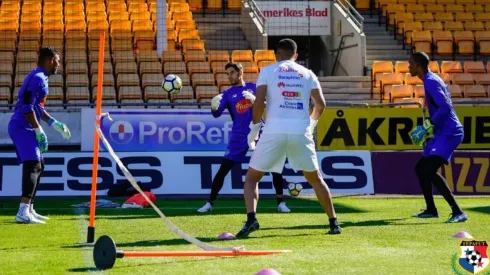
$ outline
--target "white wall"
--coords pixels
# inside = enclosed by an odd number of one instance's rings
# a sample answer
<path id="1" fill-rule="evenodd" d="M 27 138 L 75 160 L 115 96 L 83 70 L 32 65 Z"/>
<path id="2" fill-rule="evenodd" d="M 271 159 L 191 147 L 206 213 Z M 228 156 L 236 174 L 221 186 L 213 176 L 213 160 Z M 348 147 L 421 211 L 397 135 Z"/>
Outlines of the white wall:
<path id="1" fill-rule="evenodd" d="M 332 20 L 331 24 L 332 28 L 332 35 L 328 36 L 322 36 L 322 39 L 329 48 L 329 50 L 338 49 L 342 36 L 350 33 L 354 33 L 354 36 L 345 38 L 344 47 L 351 45 L 358 44 L 357 47 L 342 50 L 339 60 L 339 64 L 335 75 L 340 76 L 363 76 L 363 69 L 366 63 L 366 38 L 364 34 L 348 16 L 340 6 L 336 3 L 333 3 L 331 10 Z M 327 56 L 328 68 L 327 75 L 331 74 L 337 52 L 332 53 L 328 52 Z"/>

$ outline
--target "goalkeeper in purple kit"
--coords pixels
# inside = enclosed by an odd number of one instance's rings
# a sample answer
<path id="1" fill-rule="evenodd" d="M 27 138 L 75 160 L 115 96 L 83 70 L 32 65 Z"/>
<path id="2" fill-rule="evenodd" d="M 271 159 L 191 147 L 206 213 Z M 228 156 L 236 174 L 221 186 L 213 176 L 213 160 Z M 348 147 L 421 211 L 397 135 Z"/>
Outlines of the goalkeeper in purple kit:
<path id="1" fill-rule="evenodd" d="M 40 182 L 40 178 L 44 169 L 44 163 L 42 153 L 46 152 L 48 148 L 48 142 L 47 137 L 40 124 L 41 118 L 56 130 L 67 140 L 72 136 L 65 124 L 57 121 L 46 112 L 44 105 L 49 92 L 48 81 L 50 75 L 56 74 L 57 70 L 59 66 L 60 58 L 56 50 L 49 47 L 45 47 L 40 49 L 38 60 L 38 67 L 29 73 L 26 77 L 19 91 L 18 98 L 14 111 L 8 126 L 8 133 L 15 146 L 19 163 L 23 163 L 22 170 L 22 195 L 19 210 L 15 218 L 16 222 L 21 223 L 29 223 L 42 224 L 50 218 L 37 214 L 33 207 L 33 200 Z"/>
<path id="2" fill-rule="evenodd" d="M 450 190 L 444 177 L 437 172 L 444 164 L 448 164 L 451 158 L 453 153 L 462 141 L 464 136 L 464 130 L 456 114 L 451 102 L 450 95 L 445 84 L 441 78 L 428 70 L 429 58 L 425 53 L 418 52 L 411 55 L 409 63 L 409 68 L 411 76 L 416 76 L 423 81 L 425 91 L 424 110 L 428 107 L 430 118 L 426 118 L 422 125 L 417 127 L 412 131 L 411 136 L 413 143 L 420 146 L 424 146 L 423 155 L 416 165 L 415 170 L 417 176 L 423 193 L 427 208 L 420 213 L 414 215 L 414 217 L 423 218 L 438 218 L 438 212 L 434 202 L 432 191 L 432 185 L 434 185 L 450 206 L 452 210 L 451 216 L 446 223 L 455 223 L 467 221 L 467 216 L 462 210 L 456 201 Z"/>
<path id="3" fill-rule="evenodd" d="M 228 146 L 220 167 L 213 180 L 212 187 L 209 199 L 204 206 L 198 209 L 198 212 L 203 213 L 211 211 L 219 192 L 223 186 L 225 177 L 231 170 L 235 164 L 244 162 L 250 146 L 254 147 L 254 144 L 249 145 L 247 141 L 247 137 L 250 131 L 249 125 L 252 118 L 252 107 L 255 100 L 255 93 L 256 85 L 253 83 L 247 83 L 243 81 L 243 66 L 239 63 L 232 62 L 225 65 L 230 82 L 233 86 L 221 94 L 214 97 L 211 104 L 212 115 L 217 118 L 220 117 L 225 109 L 229 111 L 233 124 Z M 278 173 L 271 173 L 273 178 L 273 184 L 275 189 L 279 212 L 291 212 L 284 202 L 283 193 L 283 185 L 284 181 L 282 175 Z"/>

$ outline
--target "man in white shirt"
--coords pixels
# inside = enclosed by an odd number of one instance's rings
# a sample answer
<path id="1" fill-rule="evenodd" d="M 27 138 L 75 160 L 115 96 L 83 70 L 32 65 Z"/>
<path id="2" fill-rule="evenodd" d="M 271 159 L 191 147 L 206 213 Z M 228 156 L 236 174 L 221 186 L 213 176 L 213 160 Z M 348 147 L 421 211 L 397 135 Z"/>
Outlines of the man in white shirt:
<path id="1" fill-rule="evenodd" d="M 325 107 L 325 102 L 318 79 L 313 72 L 295 62 L 297 55 L 297 45 L 292 39 L 283 39 L 277 44 L 276 57 L 278 62 L 262 69 L 257 80 L 256 97 L 253 107 L 253 119 L 249 126 L 251 130 L 248 139 L 249 144 L 253 144 L 257 138 L 261 125 L 261 120 L 267 100 L 266 122 L 254 152 L 251 158 L 244 185 L 244 194 L 247 211 L 247 221 L 236 237 L 246 237 L 252 232 L 259 229 L 259 224 L 256 218 L 256 210 L 258 198 L 258 183 L 266 172 L 274 172 L 281 173 L 287 157 L 290 165 L 296 171 L 302 171 L 306 179 L 313 188 L 322 207 L 329 217 L 330 229 L 328 234 L 341 234 L 341 229 L 337 220 L 330 192 L 320 173 L 313 138 L 313 131 Z M 309 107 L 310 97 L 314 104 L 313 113 L 309 115 Z"/>

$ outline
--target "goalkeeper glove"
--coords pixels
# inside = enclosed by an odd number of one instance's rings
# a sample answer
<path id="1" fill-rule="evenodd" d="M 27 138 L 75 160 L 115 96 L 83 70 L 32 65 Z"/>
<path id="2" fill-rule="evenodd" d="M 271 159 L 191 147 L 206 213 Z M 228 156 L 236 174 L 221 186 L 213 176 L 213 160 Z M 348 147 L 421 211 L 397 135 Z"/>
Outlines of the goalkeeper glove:
<path id="1" fill-rule="evenodd" d="M 36 139 L 38 143 L 39 148 L 41 152 L 46 152 L 48 149 L 48 142 L 47 137 L 41 126 L 37 127 L 39 128 L 35 128 Z"/>
<path id="2" fill-rule="evenodd" d="M 249 91 L 247 90 L 248 91 L 243 91 L 242 94 L 243 97 L 247 99 L 253 104 L 255 100 L 255 98 L 256 98 L 254 94 Z"/>
<path id="3" fill-rule="evenodd" d="M 250 132 L 247 137 L 247 139 L 250 149 L 254 150 L 255 148 L 255 141 L 257 140 L 258 136 L 260 130 L 261 122 L 254 124 L 253 121 L 251 121 L 249 126 L 250 130 Z"/>
<path id="4" fill-rule="evenodd" d="M 50 118 L 48 122 L 48 125 L 51 126 L 62 135 L 64 139 L 68 139 L 67 140 L 71 138 L 71 133 L 67 126 L 64 123 L 56 121 L 54 118 Z"/>
<path id="5" fill-rule="evenodd" d="M 211 108 L 214 112 L 215 111 L 219 108 L 221 100 L 223 96 L 222 94 L 221 94 L 214 96 L 211 102 Z"/>
<path id="6" fill-rule="evenodd" d="M 428 136 L 432 136 L 433 134 L 433 125 L 431 121 L 429 120 L 431 119 L 425 119 L 423 124 L 424 128 L 427 132 L 430 135 Z"/>

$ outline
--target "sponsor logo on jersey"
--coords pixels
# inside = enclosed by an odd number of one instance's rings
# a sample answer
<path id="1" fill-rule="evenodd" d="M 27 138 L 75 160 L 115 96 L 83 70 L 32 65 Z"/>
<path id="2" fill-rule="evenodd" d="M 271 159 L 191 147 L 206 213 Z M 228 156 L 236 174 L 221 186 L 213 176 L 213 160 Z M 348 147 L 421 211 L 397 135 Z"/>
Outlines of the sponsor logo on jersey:
<path id="1" fill-rule="evenodd" d="M 303 85 L 301 84 L 293 84 L 287 83 L 280 81 L 282 82 L 278 82 L 277 86 L 280 88 L 288 87 L 295 88 L 303 88 Z"/>
<path id="2" fill-rule="evenodd" d="M 238 102 L 237 102 L 235 106 L 237 113 L 242 114 L 248 111 L 253 105 L 250 101 L 250 100 L 244 98 Z"/>
<path id="3" fill-rule="evenodd" d="M 290 91 L 283 91 L 282 94 L 284 97 L 301 97 L 301 93 L 300 92 Z"/>
<path id="4" fill-rule="evenodd" d="M 290 67 L 279 67 L 278 70 L 280 72 L 284 72 L 288 73 L 295 72 L 299 72 L 295 69 Z"/>
<path id="5" fill-rule="evenodd" d="M 298 75 L 300 76 L 288 76 L 278 75 L 279 80 L 299 80 L 304 76 L 301 74 Z"/>

